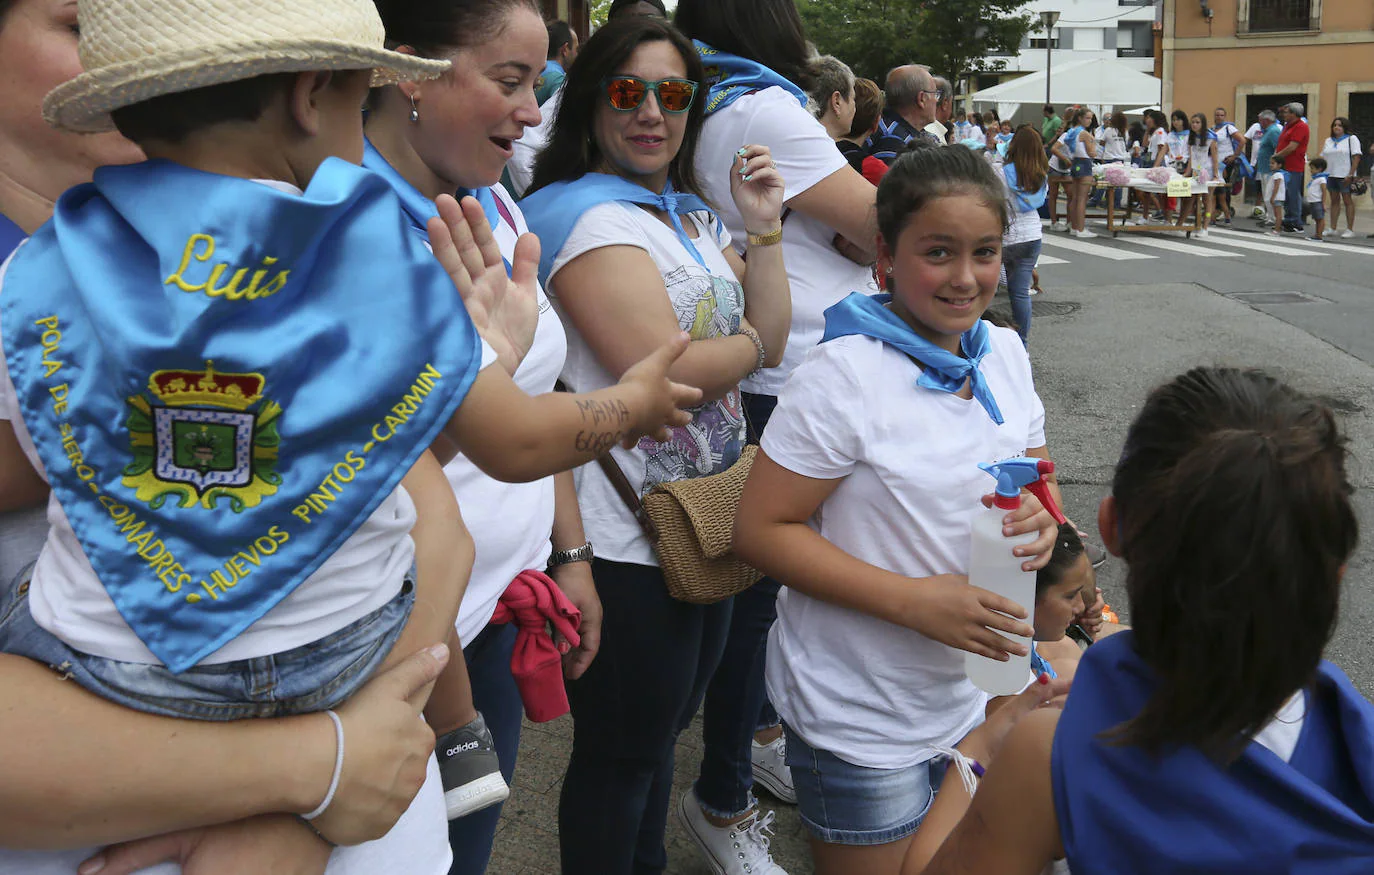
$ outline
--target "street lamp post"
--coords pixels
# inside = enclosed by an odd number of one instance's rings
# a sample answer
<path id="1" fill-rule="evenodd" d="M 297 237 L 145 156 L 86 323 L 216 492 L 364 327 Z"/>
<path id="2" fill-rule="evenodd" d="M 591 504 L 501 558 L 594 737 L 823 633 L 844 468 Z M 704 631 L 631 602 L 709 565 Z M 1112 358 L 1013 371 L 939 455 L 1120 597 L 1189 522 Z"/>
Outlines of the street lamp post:
<path id="1" fill-rule="evenodd" d="M 1052 30 L 1060 17 L 1060 11 L 1043 11 L 1039 13 L 1045 33 L 1047 59 L 1046 70 L 1046 97 L 1045 102 L 1048 106 L 1051 102 L 1051 78 L 1052 56 Z"/>

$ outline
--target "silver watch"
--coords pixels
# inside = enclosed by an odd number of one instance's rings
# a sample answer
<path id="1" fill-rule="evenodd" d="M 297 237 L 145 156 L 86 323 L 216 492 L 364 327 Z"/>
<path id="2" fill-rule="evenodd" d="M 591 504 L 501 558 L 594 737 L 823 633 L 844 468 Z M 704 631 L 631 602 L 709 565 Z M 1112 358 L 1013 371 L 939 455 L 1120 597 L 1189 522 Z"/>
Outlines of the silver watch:
<path id="1" fill-rule="evenodd" d="M 548 564 L 548 569 L 577 562 L 591 562 L 594 557 L 592 543 L 588 542 L 572 550 L 556 550 L 552 552 Z"/>

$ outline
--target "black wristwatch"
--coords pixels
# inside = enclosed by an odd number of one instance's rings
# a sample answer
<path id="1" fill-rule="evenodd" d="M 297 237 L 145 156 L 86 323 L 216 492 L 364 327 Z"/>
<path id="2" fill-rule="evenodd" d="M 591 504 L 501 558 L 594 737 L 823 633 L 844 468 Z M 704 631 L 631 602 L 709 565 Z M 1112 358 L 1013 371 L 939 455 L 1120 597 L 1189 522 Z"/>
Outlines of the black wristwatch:
<path id="1" fill-rule="evenodd" d="M 592 543 L 588 542 L 572 550 L 556 550 L 552 552 L 547 567 L 551 569 L 560 566 L 578 562 L 591 562 L 594 557 Z"/>

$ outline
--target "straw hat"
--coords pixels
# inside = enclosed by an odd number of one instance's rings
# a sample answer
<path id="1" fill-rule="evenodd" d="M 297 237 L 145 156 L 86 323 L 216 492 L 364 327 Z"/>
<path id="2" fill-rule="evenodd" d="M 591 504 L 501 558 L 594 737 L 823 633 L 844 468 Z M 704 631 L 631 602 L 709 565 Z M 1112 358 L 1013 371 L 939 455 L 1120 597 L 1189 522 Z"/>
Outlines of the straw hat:
<path id="1" fill-rule="evenodd" d="M 113 129 L 110 111 L 160 96 L 275 73 L 333 70 L 374 69 L 374 85 L 440 77 L 450 66 L 449 62 L 424 59 L 385 50 L 385 30 L 372 0 L 79 0 L 80 58 L 86 72 L 54 89 L 44 100 L 44 117 L 57 127 L 80 132 L 97 132 Z"/>

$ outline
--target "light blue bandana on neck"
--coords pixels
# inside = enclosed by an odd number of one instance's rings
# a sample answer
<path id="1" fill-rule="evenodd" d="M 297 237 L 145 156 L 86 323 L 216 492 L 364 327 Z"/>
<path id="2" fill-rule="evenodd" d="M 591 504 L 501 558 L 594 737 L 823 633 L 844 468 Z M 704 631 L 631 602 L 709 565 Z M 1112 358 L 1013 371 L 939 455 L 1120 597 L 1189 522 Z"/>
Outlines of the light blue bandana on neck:
<path id="1" fill-rule="evenodd" d="M 130 628 L 169 669 L 180 673 L 217 650 L 278 604 L 342 545 L 394 489 L 461 403 L 481 364 L 479 337 L 447 275 L 418 239 L 387 182 L 360 167 L 331 158 L 318 167 L 305 193 L 287 192 L 253 181 L 210 174 L 165 161 L 99 169 L 93 183 L 69 190 L 57 203 L 54 217 L 13 257 L 0 299 L 5 354 L 20 406 L 54 491 L 90 564 Z"/>
<path id="2" fill-rule="evenodd" d="M 553 183 L 525 197 L 519 204 L 528 226 L 541 242 L 540 283 L 547 285 L 554 261 L 582 215 L 599 204 L 618 201 L 655 207 L 667 212 L 679 240 L 699 265 L 707 267 L 693 240 L 686 233 L 681 216 L 700 211 L 714 214 L 699 196 L 675 191 L 669 182 L 661 194 L 656 194 L 642 186 L 616 175 L 596 173 L 588 173 L 577 179 Z"/>
<path id="3" fill-rule="evenodd" d="M 892 299 L 888 294 L 872 295 L 854 292 L 825 311 L 826 326 L 821 344 L 843 336 L 859 335 L 877 339 L 912 357 L 922 366 L 922 373 L 917 382 L 922 387 L 951 394 L 959 392 L 968 381 L 971 385 L 973 395 L 995 424 L 1003 425 L 1004 419 L 979 364 L 992 351 L 987 323 L 981 319 L 960 337 L 961 356 L 951 353 L 920 336 L 905 322 L 885 306 Z"/>
<path id="4" fill-rule="evenodd" d="M 709 115 L 726 107 L 745 95 L 771 87 L 780 87 L 792 94 L 803 108 L 808 104 L 807 95 L 796 85 L 764 65 L 714 48 L 698 40 L 693 40 L 694 44 L 706 69 L 706 80 L 703 84 L 708 90 L 705 112 Z"/>

